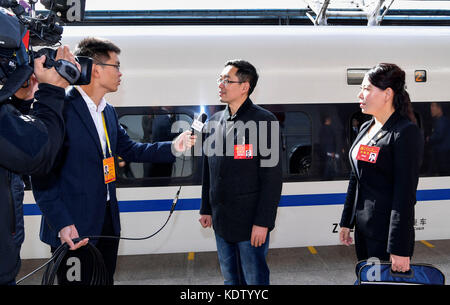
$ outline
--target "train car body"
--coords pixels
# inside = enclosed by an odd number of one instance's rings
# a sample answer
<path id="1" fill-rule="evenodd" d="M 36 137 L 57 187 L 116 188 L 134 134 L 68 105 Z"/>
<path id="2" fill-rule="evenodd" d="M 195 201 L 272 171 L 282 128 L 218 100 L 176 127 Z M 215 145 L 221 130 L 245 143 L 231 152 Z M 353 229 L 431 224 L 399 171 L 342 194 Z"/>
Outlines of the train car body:
<path id="1" fill-rule="evenodd" d="M 271 234 L 271 248 L 329 245 L 339 244 L 338 226 L 348 184 L 349 167 L 347 153 L 353 139 L 353 121 L 360 125 L 365 119 L 360 113 L 357 97 L 362 73 L 379 62 L 394 62 L 406 71 L 408 91 L 425 138 L 433 134 L 433 121 L 430 111 L 430 103 L 437 102 L 445 109 L 450 106 L 450 27 L 329 27 L 283 26 L 73 26 L 64 28 L 63 43 L 73 47 L 85 36 L 95 36 L 108 38 L 120 47 L 122 82 L 118 91 L 105 97 L 115 108 L 130 137 L 138 141 L 162 139 L 155 136 L 158 128 L 166 130 L 169 122 L 180 121 L 190 124 L 194 116 L 202 110 L 210 114 L 225 107 L 219 102 L 216 80 L 227 60 L 239 58 L 247 60 L 254 64 L 260 75 L 259 83 L 251 97 L 253 101 L 275 113 L 280 121 L 283 145 L 283 189 L 275 228 Z M 164 223 L 179 185 L 183 185 L 179 202 L 168 225 L 156 236 L 144 241 L 120 241 L 119 255 L 185 252 L 214 251 L 216 247 L 212 229 L 203 229 L 198 222 L 201 190 L 201 157 L 190 157 L 183 162 L 180 158 L 170 169 L 157 169 L 141 164 L 128 164 L 122 171 L 117 193 L 120 204 L 123 237 L 139 237 L 150 235 Z M 450 214 L 450 174 L 439 171 L 440 165 L 433 160 L 433 148 L 427 141 L 417 195 L 416 214 L 416 239 L 444 239 L 450 237 L 450 228 L 447 219 Z M 27 191 L 25 197 L 25 215 L 26 239 L 22 249 L 22 258 L 37 258 L 50 256 L 49 248 L 39 240 L 40 212 L 35 204 L 31 191 Z M 320 152 L 322 121 L 327 116 L 334 124 L 337 160 L 334 164 L 327 164 Z"/>

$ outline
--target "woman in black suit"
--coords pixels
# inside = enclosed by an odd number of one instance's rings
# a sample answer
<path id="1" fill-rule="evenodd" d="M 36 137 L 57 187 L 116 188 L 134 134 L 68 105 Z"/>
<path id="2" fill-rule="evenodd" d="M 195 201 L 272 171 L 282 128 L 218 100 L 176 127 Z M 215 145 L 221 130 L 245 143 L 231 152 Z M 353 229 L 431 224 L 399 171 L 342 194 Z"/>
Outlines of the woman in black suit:
<path id="1" fill-rule="evenodd" d="M 374 256 L 383 261 L 392 261 L 392 271 L 405 272 L 409 270 L 410 258 L 413 254 L 414 242 L 414 210 L 419 171 L 423 150 L 423 140 L 420 130 L 417 126 L 410 99 L 405 89 L 405 72 L 394 64 L 380 63 L 365 74 L 359 95 L 360 107 L 363 113 L 373 115 L 372 119 L 362 125 L 360 131 L 351 148 L 349 154 L 352 169 L 346 198 L 340 224 L 340 239 L 343 244 L 349 245 L 354 241 L 350 236 L 350 230 L 355 225 L 355 247 L 358 260 L 363 260 Z"/>

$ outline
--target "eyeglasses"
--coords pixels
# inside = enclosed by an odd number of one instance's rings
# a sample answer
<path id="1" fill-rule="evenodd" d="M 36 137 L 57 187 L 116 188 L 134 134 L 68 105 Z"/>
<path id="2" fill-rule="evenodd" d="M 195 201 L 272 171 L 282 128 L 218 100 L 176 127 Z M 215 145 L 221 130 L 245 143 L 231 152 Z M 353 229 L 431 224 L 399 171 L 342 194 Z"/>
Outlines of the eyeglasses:
<path id="1" fill-rule="evenodd" d="M 224 79 L 218 78 L 216 81 L 218 85 L 222 84 L 226 87 L 227 86 L 231 83 L 244 83 L 241 81 L 232 81 L 228 79 Z"/>
<path id="2" fill-rule="evenodd" d="M 120 70 L 120 64 L 110 64 L 98 62 L 95 63 L 95 64 L 103 66 L 110 66 L 115 67 L 119 72 Z"/>

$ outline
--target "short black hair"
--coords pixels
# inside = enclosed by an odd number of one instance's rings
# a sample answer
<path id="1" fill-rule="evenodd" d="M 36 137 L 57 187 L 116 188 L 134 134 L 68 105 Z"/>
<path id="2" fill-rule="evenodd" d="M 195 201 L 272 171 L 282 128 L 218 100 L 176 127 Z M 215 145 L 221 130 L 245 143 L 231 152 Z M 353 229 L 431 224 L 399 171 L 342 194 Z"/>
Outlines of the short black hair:
<path id="1" fill-rule="evenodd" d="M 90 57 L 98 61 L 101 60 L 110 60 L 109 52 L 113 52 L 119 55 L 121 51 L 119 47 L 110 41 L 106 39 L 95 37 L 88 37 L 81 40 L 78 44 L 74 53 L 75 56 L 85 56 Z"/>
<path id="2" fill-rule="evenodd" d="M 249 82 L 250 86 L 248 93 L 248 96 L 250 96 L 257 84 L 257 83 L 259 76 L 257 72 L 255 67 L 247 61 L 239 59 L 234 59 L 236 60 L 230 60 L 225 64 L 225 68 L 226 67 L 230 65 L 236 67 L 238 70 L 236 74 L 240 82 Z"/>

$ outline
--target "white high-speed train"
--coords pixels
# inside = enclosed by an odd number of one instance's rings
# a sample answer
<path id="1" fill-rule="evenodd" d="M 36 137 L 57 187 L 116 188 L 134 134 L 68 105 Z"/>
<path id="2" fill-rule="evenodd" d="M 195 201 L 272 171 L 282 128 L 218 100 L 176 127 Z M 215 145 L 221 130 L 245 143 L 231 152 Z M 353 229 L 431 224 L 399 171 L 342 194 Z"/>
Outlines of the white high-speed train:
<path id="1" fill-rule="evenodd" d="M 171 122 L 181 120 L 190 123 L 201 110 L 209 115 L 225 106 L 219 102 L 216 80 L 227 60 L 238 58 L 246 59 L 255 65 L 260 75 L 259 83 L 252 96 L 252 100 L 273 112 L 280 119 L 283 145 L 282 155 L 284 184 L 275 227 L 271 234 L 271 248 L 329 245 L 339 244 L 337 231 L 348 182 L 349 169 L 347 153 L 354 136 L 353 123 L 357 128 L 366 118 L 360 114 L 357 97 L 364 72 L 379 62 L 394 62 L 406 71 L 407 85 L 419 123 L 426 138 L 433 134 L 430 103 L 439 102 L 445 112 L 450 105 L 450 27 L 333 27 L 283 26 L 74 26 L 64 28 L 63 43 L 73 47 L 85 36 L 97 36 L 110 39 L 120 47 L 122 83 L 117 93 L 107 95 L 107 100 L 116 107 L 121 122 L 131 137 L 137 141 L 161 140 L 173 136 L 168 131 Z M 156 236 L 144 241 L 121 241 L 119 255 L 211 251 L 216 250 L 213 229 L 203 229 L 198 222 L 201 190 L 201 157 L 188 157 L 184 165 L 180 159 L 171 167 L 146 164 L 127 164 L 119 169 L 118 194 L 120 205 L 123 237 L 139 237 L 150 235 L 164 223 L 179 185 L 183 185 L 179 201 L 168 225 Z M 440 170 L 444 167 L 432 157 L 432 147 L 427 141 L 417 195 L 415 236 L 419 240 L 450 239 L 450 175 Z M 22 258 L 49 257 L 49 248 L 39 240 L 40 212 L 34 201 L 31 191 L 26 191 L 24 206 L 26 237 L 22 250 Z M 336 131 L 336 150 L 340 157 L 327 174 L 326 165 L 320 154 L 320 128 L 325 117 L 329 117 Z"/>

